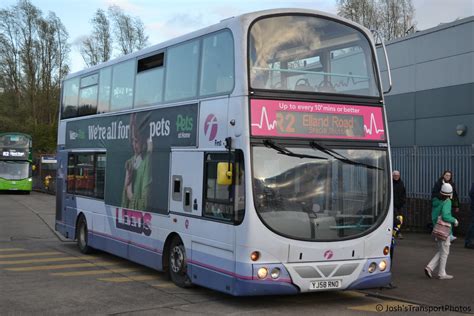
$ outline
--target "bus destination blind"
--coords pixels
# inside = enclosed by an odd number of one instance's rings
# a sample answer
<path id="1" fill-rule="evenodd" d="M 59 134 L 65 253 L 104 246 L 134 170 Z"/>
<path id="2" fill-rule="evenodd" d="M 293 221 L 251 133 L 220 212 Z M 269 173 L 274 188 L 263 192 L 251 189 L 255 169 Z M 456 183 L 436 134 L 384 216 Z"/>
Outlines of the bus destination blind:
<path id="1" fill-rule="evenodd" d="M 284 137 L 320 138 L 343 139 L 366 140 L 385 140 L 385 130 L 383 122 L 382 107 L 377 107 L 323 103 L 301 102 L 274 100 L 251 99 L 251 136 Z"/>

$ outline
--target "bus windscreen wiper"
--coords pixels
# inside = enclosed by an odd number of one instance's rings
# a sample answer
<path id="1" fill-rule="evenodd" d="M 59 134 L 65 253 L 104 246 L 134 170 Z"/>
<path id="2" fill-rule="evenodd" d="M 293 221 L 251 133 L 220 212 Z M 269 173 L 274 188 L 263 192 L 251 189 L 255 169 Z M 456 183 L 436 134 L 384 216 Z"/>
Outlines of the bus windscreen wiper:
<path id="1" fill-rule="evenodd" d="M 327 160 L 327 158 L 323 157 L 315 156 L 311 155 L 301 154 L 295 153 L 284 147 L 280 145 L 275 144 L 273 141 L 269 140 L 264 140 L 263 143 L 265 146 L 271 148 L 275 150 L 280 154 L 281 154 L 293 157 L 301 158 L 320 159 Z"/>
<path id="2" fill-rule="evenodd" d="M 367 164 L 360 162 L 354 161 L 331 149 L 329 149 L 321 145 L 314 141 L 310 141 L 310 146 L 314 149 L 320 150 L 321 151 L 327 154 L 340 161 L 345 163 L 354 165 L 363 166 L 369 169 L 372 169 L 383 170 L 385 169 L 381 168 Z"/>

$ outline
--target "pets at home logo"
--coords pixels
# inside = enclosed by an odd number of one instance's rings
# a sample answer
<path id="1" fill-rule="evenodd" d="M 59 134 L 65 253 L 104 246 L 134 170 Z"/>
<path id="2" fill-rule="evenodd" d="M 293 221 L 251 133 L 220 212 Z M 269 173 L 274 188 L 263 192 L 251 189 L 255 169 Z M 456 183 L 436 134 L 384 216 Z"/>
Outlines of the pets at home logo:
<path id="1" fill-rule="evenodd" d="M 81 140 L 85 139 L 85 132 L 81 130 L 76 131 L 70 130 L 69 133 L 69 139 L 72 140 Z"/>

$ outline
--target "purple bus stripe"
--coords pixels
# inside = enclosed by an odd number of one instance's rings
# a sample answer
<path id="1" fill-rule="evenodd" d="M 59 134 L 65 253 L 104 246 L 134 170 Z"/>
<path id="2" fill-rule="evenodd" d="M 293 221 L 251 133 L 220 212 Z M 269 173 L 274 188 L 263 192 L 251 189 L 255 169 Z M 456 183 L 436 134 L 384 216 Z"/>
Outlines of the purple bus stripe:
<path id="1" fill-rule="evenodd" d="M 280 279 L 276 280 L 269 278 L 271 279 L 258 280 L 260 279 L 253 278 L 253 276 L 245 276 L 241 275 L 225 270 L 206 264 L 189 259 L 186 259 L 188 263 L 196 265 L 225 274 L 229 275 L 233 277 L 245 280 L 269 281 L 274 282 L 283 282 L 292 284 L 291 280 L 289 279 Z"/>
<path id="2" fill-rule="evenodd" d="M 254 278 L 251 276 L 247 276 L 239 275 L 229 271 L 219 268 L 206 264 L 189 259 L 187 259 L 187 262 L 191 264 L 196 265 L 209 269 L 214 270 L 214 271 L 229 275 L 233 277 L 234 277 L 246 280 L 251 280 Z"/>
<path id="3" fill-rule="evenodd" d="M 153 248 L 146 245 L 141 244 L 131 241 L 114 236 L 104 233 L 90 230 L 89 232 L 92 234 L 93 234 L 113 239 L 139 247 L 150 251 L 155 252 L 159 254 L 162 254 L 162 251 L 156 248 Z"/>
<path id="4" fill-rule="evenodd" d="M 213 266 L 200 262 L 189 259 L 186 259 L 188 263 L 199 266 L 218 272 L 237 278 L 245 280 L 267 281 L 276 282 L 281 282 L 288 283 L 292 284 L 291 280 L 284 278 L 276 280 L 269 278 L 262 280 L 256 279 L 251 276 L 246 276 L 237 274 L 217 267 Z M 131 244 L 138 247 L 160 254 L 162 254 L 162 251 L 158 249 L 134 242 L 108 234 L 100 232 L 89 230 L 90 233 L 96 235 L 105 237 L 125 243 Z"/>

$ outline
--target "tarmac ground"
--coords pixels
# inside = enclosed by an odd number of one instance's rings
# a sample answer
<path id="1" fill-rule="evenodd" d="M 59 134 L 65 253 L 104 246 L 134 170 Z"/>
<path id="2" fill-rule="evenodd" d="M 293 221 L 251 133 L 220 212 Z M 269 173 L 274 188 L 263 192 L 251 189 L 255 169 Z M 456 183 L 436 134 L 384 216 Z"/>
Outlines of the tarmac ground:
<path id="1" fill-rule="evenodd" d="M 437 271 L 434 272 L 432 280 L 424 274 L 424 268 L 435 254 L 437 250 L 436 243 L 430 234 L 424 233 L 409 233 L 403 232 L 404 239 L 397 239 L 394 251 L 394 261 L 392 267 L 392 283 L 395 287 L 390 289 L 386 288 L 366 290 L 362 292 L 386 298 L 391 298 L 420 305 L 439 306 L 449 305 L 454 308 L 460 308 L 464 312 L 474 314 L 474 250 L 464 248 L 464 240 L 461 236 L 451 244 L 446 270 L 448 274 L 455 276 L 450 280 L 440 280 L 436 278 Z"/>

